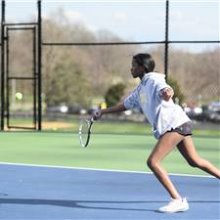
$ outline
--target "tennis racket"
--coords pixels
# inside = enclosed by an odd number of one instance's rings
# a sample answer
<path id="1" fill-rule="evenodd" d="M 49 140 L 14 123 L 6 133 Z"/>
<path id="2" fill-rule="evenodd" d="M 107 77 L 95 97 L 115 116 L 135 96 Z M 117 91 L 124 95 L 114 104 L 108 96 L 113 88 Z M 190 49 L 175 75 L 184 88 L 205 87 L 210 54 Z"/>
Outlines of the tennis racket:
<path id="1" fill-rule="evenodd" d="M 92 125 L 94 121 L 94 119 L 92 118 L 90 119 L 82 119 L 79 126 L 79 137 L 80 143 L 82 147 L 87 147 L 89 143 L 91 131 Z"/>

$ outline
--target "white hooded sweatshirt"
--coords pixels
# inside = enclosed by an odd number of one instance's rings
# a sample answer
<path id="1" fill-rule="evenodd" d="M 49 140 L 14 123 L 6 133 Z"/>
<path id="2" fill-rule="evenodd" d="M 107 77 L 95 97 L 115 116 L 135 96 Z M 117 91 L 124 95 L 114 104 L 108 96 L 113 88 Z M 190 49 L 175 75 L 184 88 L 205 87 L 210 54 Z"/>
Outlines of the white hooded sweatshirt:
<path id="1" fill-rule="evenodd" d="M 124 105 L 126 109 L 137 109 L 142 112 L 148 120 L 151 125 L 153 129 L 154 136 L 158 139 L 166 132 L 179 126 L 191 120 L 189 118 L 180 106 L 174 103 L 172 99 L 168 101 L 163 100 L 161 96 L 161 90 L 165 88 L 172 88 L 165 82 L 165 75 L 160 73 L 154 72 L 149 73 L 145 74 L 140 83 L 136 88 L 124 101 Z"/>

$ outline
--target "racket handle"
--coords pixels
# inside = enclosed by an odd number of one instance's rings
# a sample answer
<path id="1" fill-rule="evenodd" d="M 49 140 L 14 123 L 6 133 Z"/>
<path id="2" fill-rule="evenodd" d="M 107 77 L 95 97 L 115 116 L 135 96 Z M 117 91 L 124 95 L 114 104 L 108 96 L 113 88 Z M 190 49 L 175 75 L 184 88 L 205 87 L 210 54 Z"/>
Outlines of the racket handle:
<path id="1" fill-rule="evenodd" d="M 99 119 L 100 118 L 102 114 L 101 115 L 101 110 L 97 110 L 93 112 L 93 116 L 92 117 L 94 121 Z"/>

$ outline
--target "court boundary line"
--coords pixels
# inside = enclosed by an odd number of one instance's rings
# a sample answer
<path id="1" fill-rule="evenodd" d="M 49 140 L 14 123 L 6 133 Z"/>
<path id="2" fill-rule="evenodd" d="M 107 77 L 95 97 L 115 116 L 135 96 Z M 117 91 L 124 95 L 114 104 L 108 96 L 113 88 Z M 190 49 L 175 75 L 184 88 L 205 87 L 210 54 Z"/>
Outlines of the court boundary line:
<path id="1" fill-rule="evenodd" d="M 18 166 L 35 167 L 49 168 L 58 169 L 62 169 L 79 170 L 83 170 L 103 172 L 108 172 L 125 173 L 143 174 L 149 174 L 153 175 L 153 173 L 152 172 L 144 171 L 140 171 L 124 170 L 106 169 L 97 168 L 79 167 L 64 166 L 52 165 L 37 164 L 21 163 L 4 162 L 0 162 L 0 165 L 5 165 Z M 199 175 L 185 174 L 169 173 L 170 176 L 177 176 L 188 177 L 205 178 L 216 178 L 212 176 Z"/>

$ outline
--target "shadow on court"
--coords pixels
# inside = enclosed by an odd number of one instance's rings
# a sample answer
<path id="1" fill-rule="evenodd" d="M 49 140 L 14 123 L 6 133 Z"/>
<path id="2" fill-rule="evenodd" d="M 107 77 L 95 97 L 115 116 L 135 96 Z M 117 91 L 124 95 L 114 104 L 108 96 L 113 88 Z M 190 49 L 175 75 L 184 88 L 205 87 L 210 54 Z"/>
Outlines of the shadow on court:
<path id="1" fill-rule="evenodd" d="M 30 219 L 98 219 L 107 220 L 130 219 L 134 220 L 151 219 L 210 219 L 219 219 L 220 215 L 219 210 L 220 206 L 219 191 L 219 181 L 213 178 L 185 176 L 170 176 L 184 195 L 189 195 L 190 210 L 184 213 L 168 214 L 164 214 L 157 212 L 158 208 L 168 202 L 169 198 L 164 190 L 160 185 L 152 174 L 121 172 L 63 168 L 32 166 L 0 164 L 0 177 L 1 181 L 0 190 L 0 219 Z"/>
<path id="2" fill-rule="evenodd" d="M 25 199 L 15 198 L 11 198 L 9 199 L 0 199 L 0 204 L 18 204 L 35 205 L 46 205 L 61 206 L 74 208 L 78 208 L 105 209 L 109 209 L 126 210 L 130 210 L 132 209 L 117 208 L 99 207 L 95 206 L 95 207 L 88 206 L 89 203 L 91 205 L 104 204 L 119 204 L 117 205 L 124 204 L 145 204 L 150 203 L 148 204 L 157 203 L 166 203 L 167 201 L 119 201 L 96 201 L 76 200 L 78 201 L 70 200 L 57 200 L 37 199 Z M 220 203 L 220 201 L 190 201 L 190 203 L 199 203 L 197 204 L 204 203 Z M 133 209 L 131 210 L 141 211 L 145 211 L 148 209 Z M 85 202 L 87 205 L 83 205 Z"/>

